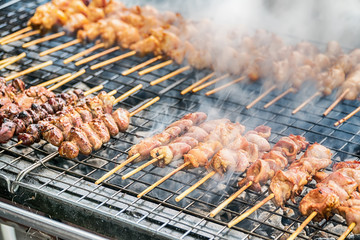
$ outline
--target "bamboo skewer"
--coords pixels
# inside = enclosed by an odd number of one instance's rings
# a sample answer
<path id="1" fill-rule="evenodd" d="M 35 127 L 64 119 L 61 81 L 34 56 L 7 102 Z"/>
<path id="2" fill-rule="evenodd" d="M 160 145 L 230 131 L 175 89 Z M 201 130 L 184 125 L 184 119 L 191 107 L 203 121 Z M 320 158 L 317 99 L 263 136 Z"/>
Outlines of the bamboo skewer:
<path id="1" fill-rule="evenodd" d="M 348 227 L 346 231 L 337 239 L 339 240 L 343 240 L 349 235 L 351 231 L 355 228 L 356 224 L 355 222 L 352 222 Z"/>
<path id="2" fill-rule="evenodd" d="M 104 175 L 94 183 L 97 184 L 97 185 L 101 183 L 109 177 L 115 173 L 123 167 L 134 160 L 141 155 L 138 153 L 134 155 L 125 161 L 123 162 L 119 165 Z"/>
<path id="3" fill-rule="evenodd" d="M 201 179 L 196 183 L 182 193 L 177 197 L 175 199 L 176 202 L 179 202 L 181 200 L 197 188 L 205 182 L 214 175 L 215 175 L 216 172 L 214 171 L 210 171 L 206 176 Z"/>
<path id="4" fill-rule="evenodd" d="M 158 161 L 165 156 L 163 155 L 159 155 L 159 156 L 150 160 L 138 167 L 128 173 L 123 176 L 122 175 L 122 180 L 124 180 L 135 174 L 139 172 L 143 169 Z"/>
<path id="5" fill-rule="evenodd" d="M 163 62 L 153 66 L 145 69 L 137 73 L 141 76 L 156 70 L 171 64 L 173 63 L 173 60 L 169 60 L 164 62 Z"/>
<path id="6" fill-rule="evenodd" d="M 95 87 L 84 92 L 84 96 L 87 96 L 102 89 L 103 89 L 104 86 L 103 85 L 99 85 Z M 111 92 L 110 92 L 107 94 L 111 96 L 114 95 L 116 92 L 115 93 Z"/>
<path id="7" fill-rule="evenodd" d="M 344 99 L 342 98 L 346 97 L 344 96 L 351 90 L 348 88 L 327 108 L 323 114 L 324 116 L 329 115 L 327 114 L 331 112 L 329 111 L 332 111 L 333 107 L 334 109 L 340 101 Z"/>
<path id="8" fill-rule="evenodd" d="M 316 97 L 322 94 L 320 93 L 322 92 L 318 91 L 305 101 L 301 104 L 295 109 L 292 112 L 292 114 L 296 114 L 299 111 L 305 106 L 309 103 Z"/>
<path id="9" fill-rule="evenodd" d="M 134 115 L 148 107 L 156 102 L 160 100 L 160 97 L 158 96 L 154 98 L 149 101 L 140 107 L 129 114 L 130 117 L 134 116 Z"/>
<path id="10" fill-rule="evenodd" d="M 93 70 L 97 69 L 99 68 L 110 64 L 123 59 L 134 55 L 136 54 L 136 51 L 131 51 L 126 53 L 110 59 L 104 61 L 97 64 L 91 66 L 90 69 Z"/>
<path id="11" fill-rule="evenodd" d="M 247 76 L 243 76 L 239 78 L 234 80 L 219 87 L 209 91 L 204 94 L 207 96 L 209 96 L 213 94 L 230 86 L 234 84 L 244 80 L 246 77 Z"/>
<path id="12" fill-rule="evenodd" d="M 283 93 L 276 97 L 272 100 L 266 104 L 265 103 L 264 108 L 268 108 L 269 107 L 276 102 L 282 98 L 286 95 L 290 93 L 292 93 L 296 92 L 296 89 L 291 87 L 292 88 L 290 88 L 287 90 L 283 92 Z"/>
<path id="13" fill-rule="evenodd" d="M 101 43 L 97 44 L 90 48 L 76 54 L 68 58 L 63 61 L 64 64 L 67 64 L 75 60 L 100 48 L 104 47 L 104 43 Z"/>
<path id="14" fill-rule="evenodd" d="M 73 74 L 67 78 L 63 80 L 60 82 L 59 82 L 48 88 L 48 90 L 52 91 L 57 88 L 71 81 L 81 75 L 85 73 L 86 72 L 85 69 L 82 69 L 77 72 Z"/>
<path id="15" fill-rule="evenodd" d="M 3 37 L 3 38 L 0 39 L 0 44 L 5 41 L 9 39 L 13 38 L 22 34 L 31 30 L 33 29 L 30 27 L 26 27 L 24 28 L 19 30 L 15 32 Z"/>
<path id="16" fill-rule="evenodd" d="M 117 92 L 117 90 L 113 90 L 109 92 L 108 91 L 108 95 L 111 95 L 112 96 L 116 94 Z"/>
<path id="17" fill-rule="evenodd" d="M 8 39 L 1 42 L 1 45 L 5 45 L 9 43 L 17 41 L 25 38 L 28 37 L 35 35 L 40 33 L 40 30 L 33 30 L 35 31 L 31 31 L 17 36 L 13 38 Z"/>
<path id="18" fill-rule="evenodd" d="M 14 56 L 10 57 L 9 57 L 2 60 L 0 60 L 0 64 L 3 64 L 13 59 L 14 58 L 16 57 Z"/>
<path id="19" fill-rule="evenodd" d="M 70 75 L 71 77 L 71 73 L 67 73 L 65 74 L 60 76 L 47 81 L 39 84 L 36 86 L 41 86 L 45 87 L 54 83 L 64 80 L 64 79 L 69 77 Z"/>
<path id="20" fill-rule="evenodd" d="M 8 59 L 8 61 L 4 63 L 1 66 L 0 64 L 0 69 L 2 69 L 16 62 L 25 57 L 26 57 L 26 53 L 24 52 L 18 55 L 19 56 L 15 56 L 11 59 Z"/>
<path id="21" fill-rule="evenodd" d="M 200 85 L 205 82 L 211 78 L 216 74 L 214 72 L 204 77 L 198 81 L 181 91 L 181 95 L 184 95 L 192 90 L 196 87 Z"/>
<path id="22" fill-rule="evenodd" d="M 51 61 L 44 62 L 35 66 L 31 67 L 27 69 L 17 73 L 9 76 L 5 78 L 5 81 L 9 81 L 13 79 L 27 74 L 35 71 L 45 67 L 53 64 L 54 63 L 50 60 Z"/>
<path id="23" fill-rule="evenodd" d="M 257 103 L 261 100 L 271 92 L 277 88 L 276 86 L 273 86 L 267 90 L 259 96 L 249 104 L 246 107 L 246 109 L 250 109 L 251 108 Z"/>
<path id="24" fill-rule="evenodd" d="M 306 226 L 317 214 L 318 213 L 314 211 L 314 212 L 311 213 L 306 219 L 299 227 L 287 240 L 294 240 Z"/>
<path id="25" fill-rule="evenodd" d="M 39 54 L 41 57 L 52 53 L 63 49 L 79 43 L 82 42 L 78 39 L 75 39 L 75 40 L 70 41 L 66 43 L 59 45 L 50 49 L 44 51 Z"/>
<path id="26" fill-rule="evenodd" d="M 119 46 L 115 46 L 115 47 L 105 50 L 99 53 L 95 54 L 83 59 L 76 62 L 75 63 L 76 67 L 77 66 L 87 63 L 96 59 L 110 53 L 120 49 L 120 47 Z"/>
<path id="27" fill-rule="evenodd" d="M 144 191 L 137 195 L 138 198 L 140 198 L 152 190 L 159 185 L 165 181 L 173 175 L 189 165 L 190 165 L 190 162 L 186 162 L 180 166 L 162 178 L 144 190 Z"/>
<path id="28" fill-rule="evenodd" d="M 192 88 L 192 92 L 194 92 L 194 93 L 199 91 L 219 81 L 230 76 L 229 74 L 225 74 L 206 83 L 194 88 L 193 90 Z"/>
<path id="29" fill-rule="evenodd" d="M 115 104 L 123 100 L 139 90 L 144 86 L 142 84 L 138 84 L 138 85 L 131 89 L 125 93 L 121 95 L 121 96 L 114 100 L 114 104 Z"/>
<path id="30" fill-rule="evenodd" d="M 25 48 L 35 45 L 39 43 L 40 43 L 54 39 L 62 36 L 66 34 L 65 33 L 63 30 L 62 32 L 60 32 L 43 37 L 29 42 L 23 44 L 22 47 Z"/>
<path id="31" fill-rule="evenodd" d="M 148 60 L 147 61 L 133 67 L 129 69 L 122 72 L 122 76 L 123 75 L 125 76 L 138 70 L 156 61 L 162 59 L 162 56 L 157 56 L 153 58 Z"/>
<path id="32" fill-rule="evenodd" d="M 210 212 L 210 217 L 214 217 L 216 215 L 224 208 L 234 200 L 243 192 L 252 185 L 252 183 L 254 182 L 250 181 L 249 182 L 232 195 L 227 199 L 223 202 L 216 208 Z"/>
<path id="33" fill-rule="evenodd" d="M 177 75 L 190 69 L 191 68 L 188 64 L 188 66 L 183 67 L 172 72 L 166 75 L 155 80 L 150 82 L 150 85 L 153 86 L 158 84 L 172 77 Z"/>
<path id="34" fill-rule="evenodd" d="M 334 123 L 334 126 L 337 126 L 343 123 L 348 120 L 352 117 L 357 113 L 360 111 L 360 107 L 357 108 L 349 114 L 343 118 L 338 121 Z"/>
<path id="35" fill-rule="evenodd" d="M 228 223 L 228 227 L 230 228 L 242 221 L 244 219 L 251 215 L 251 214 L 257 210 L 267 202 L 273 198 L 274 198 L 275 195 L 272 192 L 271 194 L 257 204 L 255 205 L 247 211 L 238 217 L 232 220 L 232 221 Z"/>

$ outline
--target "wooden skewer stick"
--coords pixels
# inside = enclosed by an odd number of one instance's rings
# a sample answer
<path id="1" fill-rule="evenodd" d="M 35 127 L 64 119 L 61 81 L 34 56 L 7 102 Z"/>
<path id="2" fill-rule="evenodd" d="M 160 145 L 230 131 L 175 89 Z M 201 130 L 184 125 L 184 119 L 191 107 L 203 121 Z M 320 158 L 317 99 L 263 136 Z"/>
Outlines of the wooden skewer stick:
<path id="1" fill-rule="evenodd" d="M 272 100 L 266 104 L 265 103 L 264 108 L 268 108 L 269 107 L 282 98 L 286 95 L 290 93 L 296 92 L 296 89 L 291 87 L 292 88 L 290 88 L 278 96 L 276 97 Z"/>
<path id="2" fill-rule="evenodd" d="M 30 27 L 26 27 L 24 28 L 19 30 L 15 32 L 3 37 L 3 38 L 0 39 L 0 44 L 4 41 L 15 37 L 20 35 L 33 29 Z"/>
<path id="3" fill-rule="evenodd" d="M 29 37 L 40 33 L 40 30 L 33 30 L 35 31 L 28 32 L 17 36 L 13 38 L 8 39 L 1 42 L 1 45 L 3 45 L 16 41 L 23 39 L 27 37 Z"/>
<path id="4" fill-rule="evenodd" d="M 103 85 L 99 85 L 95 87 L 84 92 L 84 96 L 87 96 L 102 89 L 103 89 L 104 86 Z M 109 92 L 108 95 L 110 95 L 113 93 Z M 115 91 L 114 95 L 116 93 Z"/>
<path id="5" fill-rule="evenodd" d="M 345 239 L 355 227 L 356 225 L 355 221 L 354 223 L 353 221 L 348 227 L 346 231 L 337 239 L 340 240 L 345 240 Z"/>
<path id="6" fill-rule="evenodd" d="M 173 60 L 170 60 L 163 62 L 153 66 L 145 69 L 141 71 L 140 71 L 137 73 L 141 76 L 156 70 L 171 64 L 173 63 Z"/>
<path id="7" fill-rule="evenodd" d="M 230 228 L 237 224 L 257 210 L 267 202 L 272 199 L 275 196 L 272 192 L 271 194 L 254 206 L 244 213 L 238 217 L 234 219 L 230 222 L 228 223 L 228 227 Z"/>
<path id="8" fill-rule="evenodd" d="M 19 55 L 14 57 L 1 65 L 0 64 L 0 69 L 2 69 L 8 66 L 9 65 L 10 65 L 25 57 L 26 57 L 26 53 L 24 52 L 20 54 Z"/>
<path id="9" fill-rule="evenodd" d="M 20 141 L 13 145 L 8 148 L 9 149 L 17 146 L 21 144 L 22 144 L 23 141 L 21 139 Z"/>
<path id="10" fill-rule="evenodd" d="M 305 106 L 309 103 L 316 97 L 322 94 L 320 93 L 322 92 L 318 91 L 305 101 L 301 104 L 295 109 L 292 112 L 292 114 L 296 114 L 299 111 Z"/>
<path id="11" fill-rule="evenodd" d="M 323 114 L 325 116 L 329 114 L 332 110 L 332 109 L 336 107 L 339 102 L 342 101 L 345 96 L 345 95 L 351 90 L 348 88 L 327 108 Z"/>
<path id="12" fill-rule="evenodd" d="M 188 64 L 188 66 L 183 67 L 172 72 L 166 75 L 155 80 L 150 82 L 150 85 L 153 86 L 158 84 L 172 77 L 177 75 L 190 69 L 191 68 Z"/>
<path id="13" fill-rule="evenodd" d="M 123 75 L 125 76 L 138 70 L 156 61 L 162 59 L 162 56 L 157 56 L 144 62 L 129 69 L 122 72 L 122 76 Z"/>
<path id="14" fill-rule="evenodd" d="M 46 36 L 29 42 L 23 44 L 22 47 L 25 48 L 35 45 L 39 43 L 40 43 L 54 39 L 62 36 L 66 34 L 65 33 L 64 31 L 57 33 Z"/>
<path id="15" fill-rule="evenodd" d="M 160 100 L 160 97 L 158 96 L 154 98 L 143 105 L 129 114 L 130 117 L 134 116 L 136 114 L 141 111 L 150 106 L 156 102 Z"/>
<path id="16" fill-rule="evenodd" d="M 128 173 L 123 176 L 122 177 L 123 181 L 124 180 L 135 174 L 139 172 L 143 169 L 158 161 L 165 156 L 163 155 L 162 154 L 157 157 L 150 160 L 138 167 Z"/>
<path id="17" fill-rule="evenodd" d="M 85 73 L 86 72 L 85 69 L 82 69 L 77 72 L 73 74 L 67 78 L 48 88 L 48 90 L 52 91 L 57 88 L 71 81 L 81 75 Z"/>
<path id="18" fill-rule="evenodd" d="M 243 76 L 239 78 L 234 80 L 219 87 L 209 91 L 204 94 L 207 96 L 209 96 L 215 93 L 232 85 L 239 82 L 244 80 L 245 78 L 246 80 L 246 76 Z"/>
<path id="19" fill-rule="evenodd" d="M 181 95 L 184 95 L 192 90 L 196 87 L 200 85 L 205 82 L 211 78 L 216 74 L 214 72 L 210 74 L 201 79 L 188 87 L 181 91 Z"/>
<path id="20" fill-rule="evenodd" d="M 53 64 L 54 63 L 50 60 L 51 61 L 44 62 L 35 66 L 31 67 L 27 69 L 17 73 L 9 76 L 5 78 L 5 81 L 9 81 L 13 79 L 27 74 L 35 71 L 45 67 Z"/>
<path id="21" fill-rule="evenodd" d="M 314 212 L 311 213 L 306 219 L 299 227 L 287 240 L 294 240 L 306 226 L 317 214 L 318 213 L 314 211 Z"/>
<path id="22" fill-rule="evenodd" d="M 75 60 L 100 48 L 104 47 L 104 43 L 101 43 L 97 44 L 90 48 L 76 54 L 68 58 L 63 61 L 64 64 L 67 64 Z"/>
<path id="23" fill-rule="evenodd" d="M 227 199 L 223 202 L 216 208 L 210 212 L 210 217 L 214 217 L 216 215 L 224 208 L 240 195 L 243 192 L 252 185 L 252 183 L 254 182 L 250 181 L 249 182 L 232 195 Z"/>
<path id="24" fill-rule="evenodd" d="M 125 93 L 121 95 L 121 96 L 114 100 L 114 104 L 115 104 L 123 100 L 139 90 L 144 86 L 142 84 L 138 84 L 138 85 L 131 89 Z"/>
<path id="25" fill-rule="evenodd" d="M 149 192 L 162 183 L 173 175 L 189 165 L 190 163 L 191 162 L 186 162 L 180 166 L 162 178 L 150 186 L 142 192 L 136 196 L 138 197 L 139 198 L 140 198 Z"/>
<path id="26" fill-rule="evenodd" d="M 123 167 L 129 163 L 133 161 L 138 157 L 141 155 L 138 153 L 134 155 L 125 161 L 123 162 L 119 165 L 104 175 L 94 183 L 97 184 L 97 185 L 101 183 L 109 177 L 115 173 Z"/>
<path id="27" fill-rule="evenodd" d="M 81 40 L 77 39 L 70 41 L 66 43 L 59 45 L 50 49 L 44 51 L 39 54 L 41 57 L 55 52 L 71 46 L 77 44 L 81 42 Z"/>
<path id="28" fill-rule="evenodd" d="M 246 109 L 250 109 L 251 108 L 257 103 L 271 92 L 277 88 L 276 86 L 273 86 L 267 90 L 259 96 L 249 104 L 246 107 Z"/>
<path id="29" fill-rule="evenodd" d="M 126 53 L 110 59 L 104 61 L 97 64 L 91 66 L 90 69 L 93 70 L 97 69 L 99 68 L 110 64 L 123 59 L 134 55 L 136 54 L 136 51 L 131 51 Z"/>
<path id="30" fill-rule="evenodd" d="M 352 117 L 357 113 L 360 111 L 360 107 L 357 108 L 349 114 L 335 123 L 334 122 L 334 126 L 337 126 L 343 123 L 348 120 Z"/>
<path id="31" fill-rule="evenodd" d="M 115 47 L 105 50 L 99 53 L 95 54 L 83 59 L 76 62 L 75 63 L 76 66 L 78 66 L 94 60 L 105 55 L 120 49 L 120 47 L 119 46 L 115 46 Z"/>
<path id="32" fill-rule="evenodd" d="M 199 91 L 219 81 L 230 76 L 229 74 L 224 74 L 226 75 L 221 76 L 210 81 L 206 83 L 194 88 L 193 90 L 192 88 L 192 92 L 194 92 L 194 93 Z"/>
<path id="33" fill-rule="evenodd" d="M 17 56 L 11 56 L 13 57 L 9 57 L 2 60 L 0 60 L 0 64 L 3 64 L 11 60 Z"/>
<path id="34" fill-rule="evenodd" d="M 112 96 L 116 94 L 117 92 L 117 90 L 113 90 L 109 92 L 108 91 L 108 95 Z"/>
<path id="35" fill-rule="evenodd" d="M 182 193 L 177 197 L 175 199 L 176 202 L 179 202 L 181 200 L 197 188 L 205 182 L 214 175 L 215 175 L 216 172 L 214 171 L 210 171 L 206 176 L 201 179 L 196 183 Z"/>
<path id="36" fill-rule="evenodd" d="M 71 73 L 67 73 L 65 74 L 60 76 L 47 81 L 39 84 L 36 86 L 40 86 L 45 87 L 57 82 L 61 81 L 71 76 Z"/>

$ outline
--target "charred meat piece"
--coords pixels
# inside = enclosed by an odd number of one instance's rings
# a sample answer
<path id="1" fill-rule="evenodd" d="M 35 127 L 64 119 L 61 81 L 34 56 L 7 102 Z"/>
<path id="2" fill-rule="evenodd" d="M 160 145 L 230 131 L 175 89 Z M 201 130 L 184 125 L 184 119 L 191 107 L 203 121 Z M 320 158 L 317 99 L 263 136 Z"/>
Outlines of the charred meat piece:
<path id="1" fill-rule="evenodd" d="M 89 155 L 92 151 L 92 146 L 85 134 L 81 129 L 76 127 L 72 127 L 69 133 L 69 136 L 68 140 L 74 142 L 78 146 L 79 150 L 79 152 L 85 155 Z"/>
<path id="2" fill-rule="evenodd" d="M 81 127 L 82 131 L 83 130 L 92 146 L 93 149 L 96 150 L 100 149 L 102 145 L 102 142 L 98 135 L 92 129 L 88 123 L 84 123 Z"/>
<path id="3" fill-rule="evenodd" d="M 2 125 L 1 124 L 0 133 L 0 143 L 5 143 L 10 140 L 13 136 L 15 132 L 16 128 L 16 124 L 13 122 L 7 119 L 4 119 L 4 121 Z"/>
<path id="4" fill-rule="evenodd" d="M 120 132 L 123 132 L 127 130 L 129 126 L 130 122 L 130 118 L 129 113 L 127 110 L 120 108 L 119 108 L 111 114 L 116 123 Z"/>
<path id="5" fill-rule="evenodd" d="M 114 119 L 111 114 L 107 113 L 104 113 L 100 118 L 100 120 L 102 120 L 109 131 L 110 135 L 112 136 L 116 136 L 119 132 L 118 126 L 117 125 Z"/>
<path id="6" fill-rule="evenodd" d="M 102 121 L 98 119 L 93 119 L 89 124 L 93 131 L 99 136 L 100 140 L 104 143 L 109 142 L 110 138 L 110 134 L 109 131 L 103 122 L 104 121 Z"/>
<path id="7" fill-rule="evenodd" d="M 67 141 L 63 141 L 60 146 L 58 150 L 60 155 L 61 156 L 69 159 L 73 159 L 77 157 L 79 154 L 79 149 L 75 142 Z"/>
<path id="8" fill-rule="evenodd" d="M 182 142 L 175 142 L 177 143 L 172 143 L 166 146 L 161 146 L 151 151 L 151 155 L 154 159 L 162 154 L 165 156 L 158 161 L 154 163 L 155 165 L 160 167 L 164 167 L 170 163 L 172 161 L 174 161 L 182 158 L 183 155 L 190 151 L 191 147 L 189 144 Z"/>

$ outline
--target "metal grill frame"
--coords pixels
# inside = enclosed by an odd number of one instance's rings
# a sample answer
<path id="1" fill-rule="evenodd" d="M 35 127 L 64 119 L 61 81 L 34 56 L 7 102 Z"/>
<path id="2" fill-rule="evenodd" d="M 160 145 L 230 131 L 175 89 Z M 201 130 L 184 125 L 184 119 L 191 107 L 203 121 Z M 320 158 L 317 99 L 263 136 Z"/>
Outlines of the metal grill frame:
<path id="1" fill-rule="evenodd" d="M 102 83 L 105 91 L 116 89 L 120 95 L 139 83 L 143 84 L 144 88 L 116 106 L 132 109 L 151 98 L 160 95 L 162 99 L 153 106 L 133 117 L 129 131 L 120 134 L 114 138 L 101 149 L 87 157 L 82 156 L 74 160 L 64 160 L 58 157 L 57 151 L 50 152 L 48 142 L 26 148 L 22 147 L 11 147 L 15 141 L 0 146 L 0 184 L 5 187 L 0 189 L 0 196 L 44 212 L 54 217 L 115 238 L 122 234 L 128 234 L 133 237 L 142 238 L 149 234 L 160 239 L 229 239 L 233 238 L 268 239 L 280 239 L 293 231 L 305 219 L 299 214 L 296 204 L 288 203 L 288 207 L 295 212 L 294 217 L 286 217 L 280 209 L 269 203 L 261 208 L 255 215 L 265 215 L 264 221 L 260 221 L 252 215 L 242 223 L 230 229 L 226 227 L 227 222 L 239 215 L 267 195 L 266 190 L 260 193 L 253 192 L 249 190 L 213 219 L 208 216 L 209 212 L 236 190 L 236 180 L 244 174 L 234 174 L 228 181 L 229 185 L 220 190 L 211 188 L 219 183 L 216 179 L 210 180 L 179 203 L 175 203 L 174 199 L 177 195 L 200 179 L 207 172 L 203 169 L 183 171 L 180 176 L 175 176 L 157 188 L 163 196 L 154 196 L 152 192 L 139 199 L 135 197 L 139 192 L 134 191 L 134 185 L 148 186 L 177 166 L 175 162 L 165 169 L 149 167 L 125 181 L 119 180 L 122 174 L 133 169 L 139 165 L 127 166 L 99 186 L 93 184 L 96 180 L 126 157 L 126 153 L 133 142 L 128 139 L 145 137 L 152 129 L 159 129 L 187 113 L 200 110 L 210 113 L 210 118 L 220 115 L 240 122 L 250 129 L 262 123 L 272 127 L 271 143 L 276 142 L 280 137 L 291 134 L 301 134 L 311 142 L 318 142 L 332 149 L 334 162 L 350 158 L 357 158 L 360 147 L 358 143 L 359 117 L 355 116 L 338 128 L 332 127 L 333 123 L 357 107 L 355 101 L 344 101 L 325 118 L 321 116 L 322 111 L 331 103 L 335 95 L 315 101 L 313 106 L 305 108 L 296 115 L 291 115 L 291 110 L 301 102 L 295 95 L 287 96 L 268 109 L 263 109 L 262 105 L 277 95 L 279 91 L 272 92 L 251 109 L 246 111 L 249 93 L 255 96 L 263 90 L 262 82 L 238 84 L 236 88 L 224 90 L 221 95 L 216 94 L 206 98 L 202 92 L 181 96 L 179 92 L 196 80 L 206 75 L 208 71 L 195 71 L 181 74 L 155 86 L 150 86 L 149 82 L 178 68 L 174 64 L 141 77 L 134 73 L 124 77 L 120 72 L 150 58 L 134 56 L 93 71 L 88 71 L 77 79 L 77 83 L 70 82 L 55 91 L 67 91 L 73 87 L 90 88 Z M 58 39 L 36 45 L 25 50 L 20 47 L 25 41 L 18 41 L 1 47 L 0 58 L 18 54 L 23 51 L 27 51 L 27 57 L 16 64 L 11 65 L 1 72 L 4 76 L 44 61 L 53 60 L 53 65 L 29 74 L 23 78 L 27 84 L 31 86 L 68 72 L 75 72 L 84 66 L 75 67 L 73 63 L 65 65 L 61 61 L 93 44 L 73 46 L 39 59 L 38 53 L 74 38 L 65 36 Z M 22 2 L 14 0 L 0 5 L 0 37 L 24 27 L 28 18 L 43 1 L 29 2 Z M 323 221 L 318 224 L 310 223 L 306 234 L 299 235 L 303 239 L 311 239 L 325 233 L 329 237 L 338 237 L 346 227 L 335 215 L 330 221 Z M 288 222 L 287 228 L 281 228 L 270 221 L 280 218 Z M 117 55 L 113 53 L 91 62 L 91 65 Z M 95 158 L 100 159 L 103 164 L 95 167 L 90 160 Z M 311 93 L 304 89 L 297 95 L 310 96 Z M 306 187 L 305 192 L 314 187 L 314 182 Z M 169 184 L 180 187 L 176 189 L 165 187 Z M 268 229 L 273 235 L 263 234 Z M 148 176 L 152 176 L 152 182 L 147 181 Z M 205 207 L 208 212 L 197 210 Z M 335 232 L 331 226 L 338 226 Z M 90 67 L 89 63 L 83 67 Z"/>

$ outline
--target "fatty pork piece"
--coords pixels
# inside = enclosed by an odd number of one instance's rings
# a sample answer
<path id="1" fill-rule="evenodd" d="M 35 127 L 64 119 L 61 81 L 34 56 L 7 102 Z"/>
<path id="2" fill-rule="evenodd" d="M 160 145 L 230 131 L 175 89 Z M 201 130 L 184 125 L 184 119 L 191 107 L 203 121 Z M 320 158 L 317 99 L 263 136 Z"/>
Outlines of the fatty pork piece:
<path id="1" fill-rule="evenodd" d="M 281 170 L 277 171 L 275 175 L 272 179 L 270 186 L 270 191 L 275 194 L 274 202 L 279 206 L 283 207 L 287 200 L 290 199 L 295 203 L 295 197 L 301 194 L 303 188 L 312 178 L 318 171 L 325 168 L 331 164 L 331 153 L 329 149 L 319 144 L 315 143 L 309 147 L 303 156 L 298 160 L 292 163 L 287 170 Z"/>
<path id="2" fill-rule="evenodd" d="M 360 166 L 360 162 L 353 161 L 351 162 L 347 162 L 335 164 L 333 168 L 333 172 L 330 174 L 319 183 L 317 184 L 317 188 L 312 190 L 304 197 L 300 203 L 299 208 L 300 212 L 304 215 L 309 215 L 314 211 L 319 212 L 314 220 L 319 221 L 323 219 L 327 219 L 332 216 L 334 209 L 338 207 L 343 203 L 349 199 L 354 198 L 354 194 L 357 190 L 360 184 L 360 176 L 359 172 Z"/>

